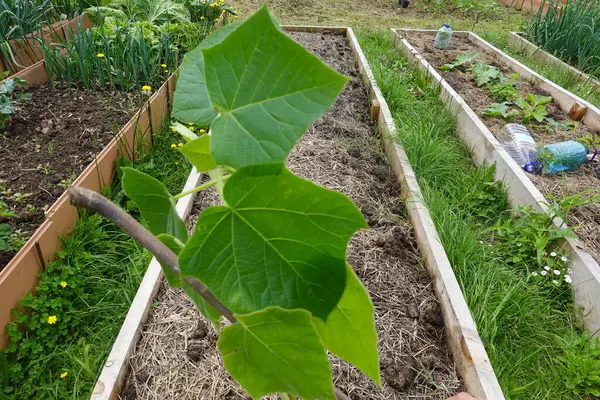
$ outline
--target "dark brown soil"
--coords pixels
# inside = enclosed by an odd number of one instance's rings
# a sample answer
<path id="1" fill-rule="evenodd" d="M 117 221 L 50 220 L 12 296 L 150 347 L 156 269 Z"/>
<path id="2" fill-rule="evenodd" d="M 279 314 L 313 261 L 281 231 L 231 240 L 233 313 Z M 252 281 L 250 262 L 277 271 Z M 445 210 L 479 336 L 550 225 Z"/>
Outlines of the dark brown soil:
<path id="1" fill-rule="evenodd" d="M 372 229 L 358 232 L 351 241 L 348 252 L 348 260 L 368 289 L 375 306 L 383 386 L 381 391 L 361 372 L 344 361 L 331 357 L 335 385 L 354 399 L 445 399 L 461 388 L 447 345 L 440 310 L 430 280 L 422 266 L 413 231 L 406 218 L 405 210 L 400 198 L 400 187 L 384 157 L 370 116 L 369 103 L 350 49 L 344 36 L 318 33 L 292 33 L 293 37 L 338 71 L 352 78 L 331 109 L 313 124 L 291 154 L 287 164 L 292 171 L 321 185 L 345 193 L 359 206 Z M 158 298 L 158 306 L 149 317 L 139 344 L 130 361 L 133 372 L 127 384 L 127 399 L 244 399 L 249 398 L 224 369 L 216 346 L 217 332 L 198 315 L 189 299 L 179 291 L 165 286 Z M 211 190 L 200 193 L 195 205 L 195 214 L 190 221 L 190 226 L 202 209 L 220 201 Z M 139 382 L 138 374 L 150 374 L 154 379 L 148 384 Z"/>
<path id="2" fill-rule="evenodd" d="M 402 33 L 407 39 L 427 60 L 431 65 L 437 68 L 447 63 L 453 62 L 459 54 L 476 52 L 481 54 L 478 60 L 501 69 L 507 75 L 514 72 L 508 67 L 482 48 L 472 43 L 465 38 L 453 37 L 450 48 L 446 50 L 440 50 L 433 47 L 433 34 L 416 32 Z M 537 188 L 547 197 L 561 198 L 578 193 L 596 191 L 600 186 L 600 181 L 594 172 L 595 164 L 587 163 L 576 170 L 554 175 L 528 175 Z M 451 71 L 439 71 L 443 77 L 463 98 L 467 103 L 480 117 L 493 134 L 497 135 L 506 122 L 499 118 L 485 117 L 481 114 L 490 104 L 496 101 L 489 97 L 486 91 L 476 87 L 471 72 Z M 579 227 L 576 234 L 584 243 L 596 261 L 600 263 L 600 237 L 598 233 L 600 226 L 600 202 L 573 209 L 569 219 L 570 226 Z M 576 129 L 565 131 L 555 129 L 551 132 L 540 126 L 529 125 L 528 129 L 538 145 L 577 139 L 591 135 L 593 131 L 582 123 L 578 123 Z M 557 121 L 570 121 L 568 115 L 562 110 L 557 102 L 553 101 L 547 105 L 548 115 Z M 522 97 L 528 93 L 549 96 L 546 92 L 522 79 L 518 92 Z"/>
<path id="3" fill-rule="evenodd" d="M 31 95 L 31 99 L 19 103 L 8 130 L 0 135 L 0 199 L 16 217 L 0 216 L 0 223 L 8 223 L 25 241 L 45 219 L 44 212 L 63 192 L 66 188 L 85 168 L 130 118 L 136 108 L 133 99 L 128 95 L 121 93 L 96 92 L 71 88 L 52 88 L 43 86 L 29 88 L 25 92 Z M 16 253 L 10 251 L 0 251 L 0 271 Z M 25 197 L 20 198 L 19 193 Z"/>

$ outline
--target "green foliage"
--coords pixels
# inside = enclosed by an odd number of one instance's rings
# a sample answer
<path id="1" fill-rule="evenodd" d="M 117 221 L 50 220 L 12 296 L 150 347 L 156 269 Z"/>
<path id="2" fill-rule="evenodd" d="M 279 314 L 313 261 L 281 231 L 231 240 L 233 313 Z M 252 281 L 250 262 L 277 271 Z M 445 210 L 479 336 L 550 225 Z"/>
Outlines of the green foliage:
<path id="1" fill-rule="evenodd" d="M 452 70 L 461 67 L 470 65 L 477 57 L 479 57 L 480 53 L 462 53 L 457 56 L 455 61 L 452 63 L 443 65 L 438 69 L 443 70 Z"/>
<path id="2" fill-rule="evenodd" d="M 514 102 L 518 107 L 522 109 L 523 113 L 523 121 L 528 124 L 533 119 L 539 122 L 543 122 L 547 115 L 547 108 L 543 105 L 552 101 L 552 97 L 548 96 L 543 96 L 535 95 L 530 93 L 524 98 L 517 98 Z"/>
<path id="3" fill-rule="evenodd" d="M 15 110 L 15 97 L 13 93 L 17 86 L 20 85 L 22 86 L 27 84 L 27 82 L 18 78 L 12 78 L 4 80 L 0 87 L 0 134 L 6 129 L 6 125 L 10 123 L 11 117 Z"/>
<path id="4" fill-rule="evenodd" d="M 517 98 L 518 94 L 518 88 L 520 81 L 520 76 L 518 73 L 514 73 L 507 78 L 501 77 L 501 81 L 487 87 L 488 94 L 494 99 L 500 102 L 513 102 Z"/>
<path id="5" fill-rule="evenodd" d="M 566 387 L 572 391 L 573 396 L 589 396 L 600 397 L 600 342 L 598 338 L 590 339 L 584 332 L 579 338 L 575 338 L 571 341 L 563 344 L 564 350 L 564 355 L 558 359 L 564 364 L 565 370 L 565 379 Z"/>
<path id="6" fill-rule="evenodd" d="M 539 10 L 528 23 L 525 27 L 526 37 L 534 43 L 582 71 L 599 77 L 600 67 L 600 46 L 598 46 L 597 39 L 600 34 L 600 26 L 598 22 L 600 18 L 600 3 L 595 1 L 590 2 L 585 0 L 570 0 L 562 1 L 548 0 L 541 3 Z"/>
<path id="7" fill-rule="evenodd" d="M 417 3 L 417 5 L 424 8 L 427 12 L 431 12 L 438 14 L 446 15 L 451 12 L 457 12 L 464 15 L 471 15 L 481 13 L 486 16 L 492 16 L 498 9 L 498 5 L 496 2 L 489 0 L 425 0 L 427 1 Z"/>
<path id="8" fill-rule="evenodd" d="M 0 0 L 0 43 L 10 40 L 21 39 L 27 34 L 35 31 L 40 28 L 47 18 L 52 6 L 50 0 L 43 0 L 39 1 L 31 0 Z"/>
<path id="9" fill-rule="evenodd" d="M 481 87 L 491 84 L 495 82 L 500 81 L 502 74 L 500 70 L 496 67 L 485 64 L 481 62 L 477 62 L 472 69 L 475 78 L 476 86 Z"/>
<path id="10" fill-rule="evenodd" d="M 516 116 L 519 115 L 519 111 L 509 108 L 512 103 L 508 102 L 501 103 L 493 103 L 481 113 L 485 116 L 494 117 L 498 117 L 502 118 L 506 120 L 510 120 Z"/>
<path id="11" fill-rule="evenodd" d="M 545 117 L 545 121 L 548 125 L 547 126 L 551 129 L 555 128 L 556 129 L 564 131 L 575 129 L 577 125 L 575 122 L 571 121 L 557 121 L 549 117 Z M 592 147 L 587 147 L 590 148 Z"/>
<path id="12" fill-rule="evenodd" d="M 207 170 L 212 180 L 194 189 L 198 191 L 215 185 L 225 205 L 206 208 L 199 217 L 192 237 L 176 237 L 183 245 L 182 250 L 172 237 L 162 235 L 160 239 L 179 254 L 180 277 L 169 275 L 170 283 L 181 284 L 183 277 L 193 277 L 203 282 L 223 305 L 233 312 L 237 321 L 223 330 L 217 343 L 227 369 L 255 399 L 277 391 L 307 398 L 334 399 L 326 349 L 354 363 L 380 385 L 378 357 L 372 304 L 365 290 L 346 263 L 345 257 L 348 241 L 357 230 L 368 227 L 357 207 L 342 194 L 316 185 L 295 175 L 285 167 L 284 162 L 292 148 L 310 124 L 331 106 L 347 80 L 282 32 L 267 9 L 263 7 L 246 21 L 220 29 L 185 57 L 175 95 L 173 115 L 180 120 L 202 126 L 211 125 L 211 136 L 197 136 L 179 124 L 173 130 L 183 132 L 188 143 L 180 149 L 200 170 Z M 171 219 L 173 204 L 166 201 L 165 188 L 125 169 L 124 188 L 134 199 L 154 234 L 176 236 L 173 227 L 179 223 Z M 184 287 L 203 314 L 216 324 L 219 314 L 188 287 Z"/>

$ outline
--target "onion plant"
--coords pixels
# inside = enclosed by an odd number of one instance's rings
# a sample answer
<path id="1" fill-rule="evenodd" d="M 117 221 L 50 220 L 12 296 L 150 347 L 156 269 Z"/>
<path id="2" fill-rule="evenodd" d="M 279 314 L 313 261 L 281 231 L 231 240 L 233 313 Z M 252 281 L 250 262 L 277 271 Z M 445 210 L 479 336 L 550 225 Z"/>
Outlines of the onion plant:
<path id="1" fill-rule="evenodd" d="M 526 37 L 546 50 L 583 71 L 600 77 L 600 15 L 600 0 L 566 0 L 565 5 L 555 0 L 549 0 L 544 2 L 537 13 L 526 27 Z M 547 12 L 543 13 L 544 5 L 548 5 Z"/>
<path id="2" fill-rule="evenodd" d="M 79 28 L 71 40 L 59 45 L 43 45 L 43 49 L 47 71 L 51 80 L 97 89 L 113 89 L 127 91 L 138 91 L 147 86 L 154 88 L 158 87 L 178 65 L 180 60 L 180 50 L 175 44 L 173 34 L 160 31 L 158 35 L 148 40 L 141 27 L 133 26 L 126 30 L 117 30 L 112 33 L 106 33 L 102 24 L 98 27 L 86 30 Z"/>

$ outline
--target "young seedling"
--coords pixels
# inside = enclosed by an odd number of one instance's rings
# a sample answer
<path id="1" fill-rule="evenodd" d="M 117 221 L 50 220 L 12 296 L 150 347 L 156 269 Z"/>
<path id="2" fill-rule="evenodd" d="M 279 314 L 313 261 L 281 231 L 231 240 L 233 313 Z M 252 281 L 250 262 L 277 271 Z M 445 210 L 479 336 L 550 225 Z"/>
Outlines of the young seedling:
<path id="1" fill-rule="evenodd" d="M 500 77 L 500 81 L 487 87 L 488 92 L 491 97 L 496 100 L 500 102 L 513 102 L 518 96 L 518 87 L 520 80 L 520 75 L 517 73 L 513 73 L 507 79 L 502 73 Z"/>
<path id="2" fill-rule="evenodd" d="M 479 88 L 489 84 L 500 81 L 502 74 L 500 70 L 496 67 L 485 64 L 481 62 L 478 62 L 473 66 L 472 71 L 474 75 L 476 84 Z"/>
<path id="3" fill-rule="evenodd" d="M 217 345 L 227 370 L 254 399 L 278 392 L 282 398 L 336 399 L 327 352 L 333 353 L 358 367 L 380 386 L 380 376 L 373 308 L 367 292 L 345 258 L 348 242 L 355 232 L 368 226 L 359 209 L 341 193 L 326 189 L 299 177 L 286 168 L 285 159 L 311 123 L 329 108 L 347 81 L 283 32 L 265 6 L 242 23 L 236 23 L 220 28 L 184 58 L 174 99 L 173 118 L 200 126 L 211 126 L 211 134 L 197 135 L 180 124 L 186 144 L 178 149 L 200 172 L 206 172 L 211 181 L 173 197 L 161 182 L 135 169 L 123 168 L 123 190 L 136 203 L 150 231 L 146 231 L 122 210 L 98 194 L 79 188 L 70 188 L 71 202 L 102 213 L 151 250 L 161 263 L 169 284 L 183 289 L 192 299 L 201 313 L 219 329 L 222 315 L 231 323 L 221 330 Z M 174 199 L 215 186 L 223 205 L 206 208 L 197 219 L 194 233 L 189 236 L 185 225 L 176 212 Z"/>
<path id="4" fill-rule="evenodd" d="M 497 117 L 502 118 L 505 120 L 510 120 L 518 115 L 519 115 L 519 110 L 511 109 L 510 106 L 513 103 L 507 102 L 501 103 L 494 103 L 484 110 L 483 113 L 484 116 L 493 117 Z"/>
<path id="5" fill-rule="evenodd" d="M 534 120 L 538 122 L 543 122 L 547 115 L 547 109 L 544 105 L 552 101 L 552 97 L 548 96 L 543 96 L 535 95 L 530 93 L 524 98 L 517 98 L 514 102 L 518 107 L 522 109 L 523 113 L 523 120 L 526 124 Z"/>
<path id="6" fill-rule="evenodd" d="M 458 69 L 461 67 L 470 65 L 477 57 L 479 57 L 480 53 L 464 53 L 457 56 L 456 60 L 452 63 L 444 65 L 438 68 L 441 70 L 451 70 Z"/>
<path id="7" fill-rule="evenodd" d="M 4 81 L 0 86 L 0 132 L 3 132 L 8 124 L 10 124 L 11 118 L 15 110 L 15 101 L 13 95 L 14 91 L 18 85 L 26 85 L 27 82 L 18 78 L 12 78 Z"/>

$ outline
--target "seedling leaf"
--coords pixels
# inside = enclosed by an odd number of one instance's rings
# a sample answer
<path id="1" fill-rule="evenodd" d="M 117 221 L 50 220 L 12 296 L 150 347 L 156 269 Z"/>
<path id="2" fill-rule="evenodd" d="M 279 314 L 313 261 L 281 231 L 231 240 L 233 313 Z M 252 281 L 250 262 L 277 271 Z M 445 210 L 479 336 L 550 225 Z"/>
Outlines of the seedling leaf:
<path id="1" fill-rule="evenodd" d="M 473 72 L 475 76 L 476 85 L 479 87 L 489 84 L 500 79 L 501 75 L 501 71 L 496 67 L 484 64 L 484 63 L 479 62 L 474 65 Z"/>
<path id="2" fill-rule="evenodd" d="M 483 113 L 484 116 L 495 117 L 500 117 L 507 120 L 518 115 L 519 113 L 518 111 L 510 108 L 509 105 L 512 103 L 506 102 L 501 103 L 494 103 L 484 110 Z"/>
<path id="3" fill-rule="evenodd" d="M 554 99 L 550 96 L 542 96 L 529 93 L 526 97 L 528 97 L 527 98 L 534 108 L 540 105 L 543 105 L 548 103 L 552 101 Z"/>
<path id="4" fill-rule="evenodd" d="M 348 79 L 327 66 L 319 59 L 290 38 L 275 24 L 266 7 L 263 7 L 217 45 L 202 49 L 205 65 L 206 86 L 213 107 L 220 113 L 212 123 L 211 151 L 218 164 L 239 167 L 254 164 L 284 161 L 296 142 L 311 123 L 329 108 Z"/>
<path id="5" fill-rule="evenodd" d="M 539 122 L 543 122 L 547 114 L 547 112 L 546 108 L 542 105 L 538 105 L 535 109 L 532 115 L 535 120 Z"/>
<path id="6" fill-rule="evenodd" d="M 478 57 L 479 57 L 480 53 L 465 53 L 458 55 L 453 63 L 443 65 L 438 69 L 443 70 L 451 70 L 457 68 L 466 64 L 470 64 L 473 61 Z"/>
<path id="7" fill-rule="evenodd" d="M 569 121 L 560 121 L 562 122 L 557 121 L 552 118 L 546 116 L 545 121 L 552 127 L 557 128 L 557 129 L 566 131 L 574 129 L 577 126 L 575 122 Z"/>
<path id="8" fill-rule="evenodd" d="M 156 179 L 144 173 L 129 167 L 123 167 L 123 180 L 122 182 L 123 188 L 128 197 L 135 201 L 150 231 L 155 235 L 165 233 L 173 236 L 182 242 L 186 242 L 188 237 L 186 226 L 177 213 L 174 202 L 170 194 L 164 185 Z"/>
<path id="9" fill-rule="evenodd" d="M 198 172 L 205 172 L 216 168 L 217 165 L 210 151 L 210 136 L 206 135 L 203 135 L 185 144 L 180 150 L 184 155 L 196 168 Z"/>
<path id="10" fill-rule="evenodd" d="M 304 310 L 287 310 L 277 307 L 271 307 L 249 314 L 236 316 L 238 323 L 227 327 L 222 331 L 217 344 L 225 366 L 231 375 L 240 383 L 254 400 L 269 394 L 279 392 L 289 393 L 304 399 L 334 399 L 329 362 L 320 339 L 312 323 L 310 313 Z"/>
<path id="11" fill-rule="evenodd" d="M 317 318 L 312 319 L 314 324 L 322 339 L 324 346 L 330 351 L 339 357 L 355 365 L 370 377 L 381 388 L 381 382 L 379 366 L 379 358 L 377 348 L 377 336 L 374 323 L 374 313 L 373 306 L 367 292 L 350 266 L 346 266 L 346 288 L 339 302 L 325 322 Z"/>
<path id="12" fill-rule="evenodd" d="M 341 194 L 321 187 L 294 175 L 281 163 L 250 166 L 238 169 L 225 184 L 222 195 L 227 206 L 210 207 L 201 214 L 196 225 L 196 231 L 180 254 L 179 260 L 182 273 L 199 278 L 229 308 L 237 313 L 252 312 L 273 305 L 289 308 L 303 308 L 324 321 L 338 302 L 344 291 L 346 276 L 345 252 L 349 239 L 357 230 L 368 227 L 361 213 L 351 201 Z"/>

